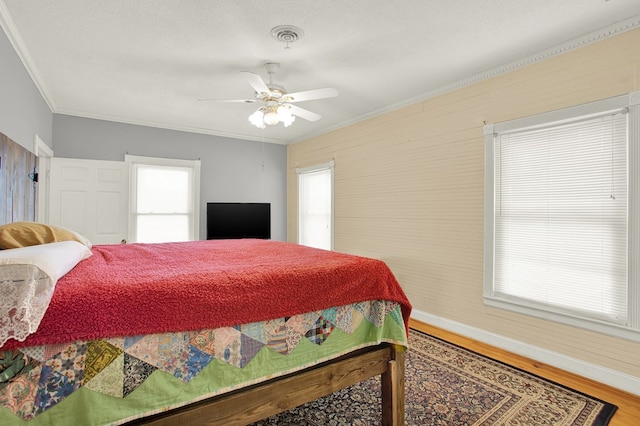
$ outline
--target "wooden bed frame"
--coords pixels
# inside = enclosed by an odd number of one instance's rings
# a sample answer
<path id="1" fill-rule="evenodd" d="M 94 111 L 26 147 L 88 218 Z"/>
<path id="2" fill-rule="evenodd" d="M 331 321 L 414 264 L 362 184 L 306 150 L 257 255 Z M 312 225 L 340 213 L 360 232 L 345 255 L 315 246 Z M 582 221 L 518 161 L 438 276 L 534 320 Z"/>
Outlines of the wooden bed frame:
<path id="1" fill-rule="evenodd" d="M 285 376 L 159 414 L 133 421 L 126 425 L 139 425 L 170 426 L 178 424 L 187 425 L 247 425 L 319 398 L 377 375 L 381 375 L 382 403 L 382 424 L 386 426 L 400 426 L 404 424 L 404 374 L 405 350 L 403 346 L 384 343 L 378 346 L 361 349 L 331 361 Z"/>

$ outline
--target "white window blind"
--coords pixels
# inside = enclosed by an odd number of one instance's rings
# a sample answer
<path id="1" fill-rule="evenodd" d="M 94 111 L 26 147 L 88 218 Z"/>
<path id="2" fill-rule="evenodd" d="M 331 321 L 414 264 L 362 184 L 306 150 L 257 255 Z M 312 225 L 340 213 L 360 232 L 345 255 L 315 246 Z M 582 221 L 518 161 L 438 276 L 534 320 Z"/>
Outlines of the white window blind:
<path id="1" fill-rule="evenodd" d="M 132 199 L 131 208 L 133 240 L 137 242 L 151 243 L 177 241 L 186 241 L 198 239 L 199 161 L 159 159 L 152 158 L 127 156 L 127 161 L 131 162 L 132 176 Z"/>
<path id="2" fill-rule="evenodd" d="M 495 294 L 566 309 L 582 315 L 625 323 L 627 318 L 627 173 L 626 160 L 627 138 L 627 113 L 616 114 L 542 129 L 501 134 L 496 137 L 495 156 L 495 264 L 494 287 Z"/>
<path id="3" fill-rule="evenodd" d="M 333 162 L 325 164 L 298 170 L 298 195 L 299 201 L 298 228 L 298 244 L 329 250 L 333 249 Z"/>
<path id="4" fill-rule="evenodd" d="M 637 216 L 640 204 L 638 175 L 640 108 L 632 96 L 625 96 L 485 127 L 486 168 L 485 229 L 485 300 L 487 304 L 637 340 L 640 336 L 623 330 L 640 330 L 640 284 L 638 280 L 638 250 L 640 239 Z"/>

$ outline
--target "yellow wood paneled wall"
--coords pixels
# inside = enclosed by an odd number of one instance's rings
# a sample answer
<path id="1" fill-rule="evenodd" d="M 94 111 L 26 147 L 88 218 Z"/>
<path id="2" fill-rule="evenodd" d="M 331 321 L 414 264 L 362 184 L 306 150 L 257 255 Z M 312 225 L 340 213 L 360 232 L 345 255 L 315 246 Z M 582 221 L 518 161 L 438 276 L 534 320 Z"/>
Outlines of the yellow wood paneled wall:
<path id="1" fill-rule="evenodd" d="M 483 276 L 483 221 L 484 173 L 483 122 L 495 123 L 640 90 L 640 30 L 634 30 L 512 71 L 288 147 L 288 240 L 297 240 L 297 184 L 295 168 L 335 160 L 335 250 L 378 258 L 387 262 L 405 290 L 415 309 L 631 375 L 640 378 L 640 344 L 484 306 L 482 298 Z"/>

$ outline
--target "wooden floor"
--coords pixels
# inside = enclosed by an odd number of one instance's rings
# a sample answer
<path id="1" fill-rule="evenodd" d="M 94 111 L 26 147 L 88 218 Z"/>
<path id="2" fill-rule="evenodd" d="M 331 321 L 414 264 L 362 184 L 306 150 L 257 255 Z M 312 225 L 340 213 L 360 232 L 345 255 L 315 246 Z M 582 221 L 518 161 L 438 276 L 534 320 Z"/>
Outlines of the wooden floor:
<path id="1" fill-rule="evenodd" d="M 609 424 L 611 426 L 625 426 L 640 425 L 640 397 L 564 371 L 528 358 L 520 356 L 462 336 L 443 330 L 415 320 L 410 320 L 410 327 L 484 355 L 545 378 L 616 405 L 618 409 Z"/>

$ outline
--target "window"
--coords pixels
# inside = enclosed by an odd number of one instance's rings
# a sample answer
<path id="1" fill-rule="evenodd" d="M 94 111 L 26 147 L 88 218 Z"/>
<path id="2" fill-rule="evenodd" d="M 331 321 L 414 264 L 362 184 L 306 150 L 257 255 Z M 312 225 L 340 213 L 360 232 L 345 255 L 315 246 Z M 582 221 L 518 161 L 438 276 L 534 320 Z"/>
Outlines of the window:
<path id="1" fill-rule="evenodd" d="M 196 240 L 199 234 L 199 188 L 200 160 L 176 160 L 133 156 L 127 155 L 125 159 L 130 164 L 131 186 L 131 232 L 133 241 L 147 243 Z"/>
<path id="2" fill-rule="evenodd" d="M 333 250 L 333 175 L 334 161 L 329 163 L 297 170 L 298 178 L 298 244 L 329 250 Z"/>
<path id="3" fill-rule="evenodd" d="M 640 181 L 640 103 L 636 93 L 576 107 L 485 127 L 485 277 L 484 296 L 487 304 L 640 341 L 640 284 L 637 277 L 640 236 Z"/>

